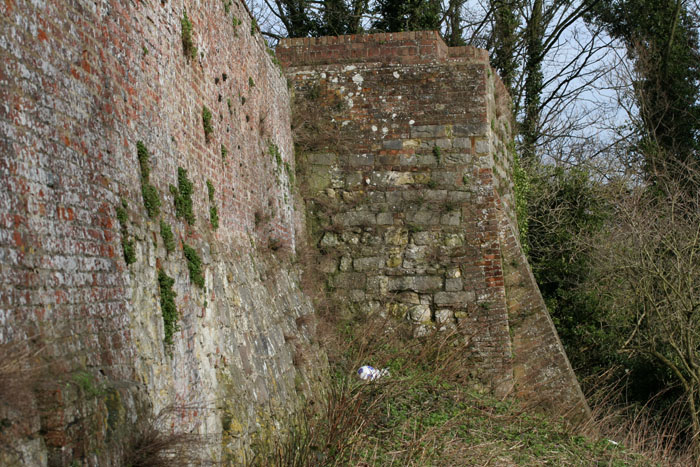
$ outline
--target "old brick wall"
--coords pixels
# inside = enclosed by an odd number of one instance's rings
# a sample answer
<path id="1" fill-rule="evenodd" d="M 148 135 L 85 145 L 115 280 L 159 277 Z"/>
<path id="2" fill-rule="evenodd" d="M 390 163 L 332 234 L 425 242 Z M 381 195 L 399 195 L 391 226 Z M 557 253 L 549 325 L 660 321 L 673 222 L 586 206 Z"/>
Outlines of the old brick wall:
<path id="1" fill-rule="evenodd" d="M 276 50 L 295 87 L 295 138 L 302 190 L 309 213 L 309 226 L 320 252 L 320 266 L 327 275 L 328 287 L 350 312 L 379 316 L 391 315 L 414 321 L 416 334 L 459 326 L 470 336 L 468 348 L 475 363 L 474 375 L 499 395 L 515 393 L 536 404 L 560 411 L 576 406 L 585 412 L 586 404 L 534 282 L 528 280 L 529 267 L 516 239 L 512 167 L 512 125 L 508 92 L 490 67 L 486 51 L 469 47 L 448 48 L 436 32 L 401 33 L 283 40 Z M 522 278 L 503 274 L 507 262 L 520 263 Z"/>
<path id="2" fill-rule="evenodd" d="M 250 442 L 273 435 L 298 406 L 297 392 L 309 395 L 318 375 L 304 370 L 303 361 L 323 362 L 323 355 L 314 349 L 303 316 L 314 313 L 289 262 L 302 218 L 294 211 L 291 184 L 294 168 L 286 81 L 241 2 L 78 0 L 73 2 L 12 0 L 0 4 L 0 352 L 24 369 L 26 399 L 21 407 L 0 399 L 0 417 L 11 422 L 17 449 L 1 462 L 62 465 L 77 461 L 117 465 L 125 437 L 144 419 L 170 405 L 178 407 L 177 427 L 211 435 L 203 446 L 208 456 L 241 462 L 251 455 Z M 171 277 L 179 316 L 172 346 L 165 344 L 158 270 Z M 178 187 L 178 168 L 186 169 L 192 188 L 193 225 L 176 215 L 171 186 Z M 137 156 L 138 140 L 150 151 L 148 183 L 161 200 L 160 213 L 149 218 L 142 194 L 142 171 Z M 204 287 L 194 284 L 182 249 L 187 243 L 201 260 Z M 192 22 L 195 52 L 189 59 L 184 52 L 181 21 L 185 11 Z M 175 248 L 169 253 L 161 236 L 161 222 L 173 229 Z M 203 107 L 210 109 L 212 131 L 205 135 Z M 220 219 L 217 230 L 209 219 L 214 206 Z M 117 220 L 117 208 L 125 206 L 125 219 Z M 207 180 L 214 189 L 210 200 Z"/>

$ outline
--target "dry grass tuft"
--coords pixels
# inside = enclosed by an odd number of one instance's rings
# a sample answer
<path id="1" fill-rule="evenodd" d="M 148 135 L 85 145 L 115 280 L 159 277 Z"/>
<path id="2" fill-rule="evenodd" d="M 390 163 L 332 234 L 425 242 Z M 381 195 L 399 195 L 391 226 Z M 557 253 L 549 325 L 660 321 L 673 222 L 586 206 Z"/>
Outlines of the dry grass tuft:
<path id="1" fill-rule="evenodd" d="M 204 436 L 196 433 L 177 431 L 173 429 L 174 421 L 183 410 L 187 411 L 196 409 L 192 407 L 181 407 L 169 406 L 162 410 L 155 416 L 137 425 L 127 438 L 122 458 L 122 465 L 134 467 L 162 467 L 175 466 L 202 465 L 208 453 L 206 453 L 207 441 Z"/>

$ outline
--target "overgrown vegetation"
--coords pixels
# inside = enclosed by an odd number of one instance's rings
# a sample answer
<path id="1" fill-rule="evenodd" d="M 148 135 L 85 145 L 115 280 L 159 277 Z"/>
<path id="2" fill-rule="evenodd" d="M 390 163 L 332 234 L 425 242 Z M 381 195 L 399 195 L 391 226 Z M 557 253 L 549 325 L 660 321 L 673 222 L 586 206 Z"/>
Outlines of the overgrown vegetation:
<path id="1" fill-rule="evenodd" d="M 177 217 L 185 219 L 189 225 L 194 225 L 195 219 L 193 208 L 192 194 L 193 192 L 193 183 L 188 179 L 187 170 L 181 167 L 178 167 L 178 187 L 170 185 L 169 189 L 174 198 L 174 204 Z"/>
<path id="2" fill-rule="evenodd" d="M 190 281 L 200 288 L 204 288 L 205 282 L 202 270 L 202 266 L 201 259 L 195 249 L 186 244 L 183 244 L 183 251 L 186 258 L 190 277 Z"/>
<path id="3" fill-rule="evenodd" d="M 653 465 L 650 459 L 608 439 L 603 433 L 581 434 L 595 431 L 592 425 L 575 429 L 556 419 L 539 415 L 511 400 L 503 400 L 484 394 L 475 388 L 474 369 L 469 352 L 465 352 L 465 329 L 432 334 L 422 338 L 414 338 L 409 325 L 392 320 L 337 320 L 331 324 L 326 317 L 320 325 L 324 331 L 324 343 L 329 352 L 333 380 L 320 412 L 308 412 L 298 422 L 287 443 L 275 447 L 267 457 L 259 460 L 259 465 L 325 466 L 336 465 L 591 465 Z M 356 369 L 363 364 L 389 368 L 391 374 L 372 383 L 357 379 Z"/>
<path id="4" fill-rule="evenodd" d="M 173 343 L 173 336 L 179 329 L 177 324 L 178 318 L 178 313 L 175 302 L 175 298 L 176 294 L 172 287 L 175 281 L 170 277 L 160 268 L 158 271 L 158 280 L 160 295 L 160 303 L 164 326 L 164 344 L 170 347 Z"/>
<path id="5" fill-rule="evenodd" d="M 207 451 L 207 440 L 197 433 L 177 431 L 173 428 L 175 419 L 183 412 L 190 411 L 202 411 L 202 407 L 178 407 L 168 406 L 156 415 L 143 420 L 139 420 L 130 432 L 126 441 L 120 465 L 132 467 L 166 467 L 192 465 L 202 465 Z"/>

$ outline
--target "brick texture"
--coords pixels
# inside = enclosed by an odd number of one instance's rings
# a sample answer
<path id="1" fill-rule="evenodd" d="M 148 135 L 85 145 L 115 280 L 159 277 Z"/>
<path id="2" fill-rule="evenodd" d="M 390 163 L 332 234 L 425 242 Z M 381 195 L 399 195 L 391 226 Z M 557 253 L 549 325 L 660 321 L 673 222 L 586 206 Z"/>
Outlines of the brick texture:
<path id="1" fill-rule="evenodd" d="M 290 179 L 294 172 L 287 85 L 242 2 L 148 1 L 17 1 L 0 2 L 0 327 L 0 346 L 4 350 L 23 343 L 42 353 L 25 364 L 40 369 L 37 386 L 24 388 L 34 400 L 23 414 L 0 403 L 0 417 L 35 420 L 19 451 L 20 459 L 0 459 L 4 463 L 67 465 L 74 461 L 118 465 L 120 436 L 137 428 L 125 420 L 143 419 L 167 406 L 199 406 L 198 410 L 182 410 L 177 421 L 181 427 L 221 438 L 207 449 L 235 464 L 251 458 L 250 444 L 256 436 L 276 436 L 275 423 L 294 411 L 299 369 L 292 364 L 295 353 L 310 341 L 295 323 L 297 317 L 313 312 L 285 258 L 294 250 L 301 217 L 295 214 Z M 173 278 L 179 325 L 169 352 L 163 344 L 164 331 L 157 274 L 159 268 Z M 137 141 L 142 141 L 150 152 L 150 181 L 162 202 L 159 217 L 148 218 L 142 197 Z M 171 185 L 177 186 L 178 166 L 186 169 L 193 186 L 193 226 L 176 217 Z M 182 247 L 186 242 L 201 257 L 205 288 L 192 285 Z M 181 19 L 186 11 L 192 23 L 196 55 L 188 60 L 183 50 Z M 160 235 L 160 220 L 173 229 L 176 249 L 168 254 Z M 135 263 L 126 265 L 121 241 L 132 241 Z M 203 107 L 210 109 L 212 133 L 205 136 Z M 126 202 L 127 225 L 119 225 L 116 208 Z M 219 229 L 210 224 L 210 207 L 218 208 Z M 213 201 L 209 201 L 207 181 L 214 187 Z M 281 262 L 273 267 L 264 266 L 274 256 Z"/>

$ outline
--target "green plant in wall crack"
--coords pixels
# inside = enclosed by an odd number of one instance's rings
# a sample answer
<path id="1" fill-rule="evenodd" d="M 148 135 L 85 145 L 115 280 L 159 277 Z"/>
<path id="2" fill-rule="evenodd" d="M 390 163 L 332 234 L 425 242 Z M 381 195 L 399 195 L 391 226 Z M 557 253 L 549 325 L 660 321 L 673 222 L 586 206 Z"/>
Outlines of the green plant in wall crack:
<path id="1" fill-rule="evenodd" d="M 179 330 L 179 326 L 177 325 L 178 315 L 177 309 L 175 303 L 176 292 L 171 288 L 174 284 L 174 279 L 170 277 L 160 268 L 158 271 L 158 280 L 160 296 L 161 311 L 164 324 L 164 343 L 167 347 L 173 344 L 173 334 Z"/>
<path id="2" fill-rule="evenodd" d="M 83 395 L 89 398 L 93 398 L 102 395 L 104 392 L 103 388 L 95 381 L 95 377 L 89 371 L 81 370 L 72 374 L 71 379 L 74 384 L 79 387 Z"/>
<path id="3" fill-rule="evenodd" d="M 206 186 L 207 184 L 209 203 L 210 201 L 210 222 L 214 230 L 218 229 L 219 224 L 218 209 L 215 203 L 215 190 L 212 181 L 207 179 Z"/>
<path id="4" fill-rule="evenodd" d="M 281 153 L 277 145 L 273 143 L 270 142 L 268 145 L 268 150 L 270 154 L 275 162 L 278 168 L 282 165 L 282 158 Z"/>
<path id="5" fill-rule="evenodd" d="M 183 51 L 185 55 L 188 59 L 192 59 L 196 58 L 197 52 L 197 48 L 195 47 L 192 35 L 193 30 L 193 26 L 185 10 L 181 19 L 181 38 L 183 47 Z"/>
<path id="6" fill-rule="evenodd" d="M 187 175 L 187 170 L 181 167 L 178 167 L 178 187 L 171 185 L 169 186 L 170 191 L 173 195 L 176 214 L 177 218 L 184 218 L 190 226 L 195 223 L 195 217 L 193 211 L 193 205 L 192 198 L 193 186 Z"/>
<path id="7" fill-rule="evenodd" d="M 121 242 L 124 258 L 127 265 L 133 264 L 136 260 L 135 254 L 134 243 L 132 239 L 129 239 L 128 232 L 128 215 L 127 210 L 128 206 L 126 200 L 122 199 L 121 201 L 121 205 L 117 205 L 115 209 L 117 219 L 120 225 L 120 230 L 122 238 Z"/>
<path id="8" fill-rule="evenodd" d="M 434 156 L 436 160 L 436 164 L 439 165 L 440 165 L 442 157 L 441 153 L 441 149 L 439 146 L 435 145 L 432 151 Z"/>
<path id="9" fill-rule="evenodd" d="M 158 191 L 156 187 L 150 184 L 149 178 L 150 172 L 150 155 L 148 150 L 142 141 L 137 141 L 137 154 L 141 171 L 141 184 L 143 201 L 149 217 L 154 218 L 159 215 L 161 203 Z"/>
<path id="10" fill-rule="evenodd" d="M 202 110 L 202 119 L 205 136 L 206 141 L 209 142 L 212 132 L 213 134 L 212 118 L 212 114 L 210 110 L 206 105 L 203 105 Z"/>
<path id="11" fill-rule="evenodd" d="M 183 244 L 183 251 L 185 256 L 187 260 L 187 264 L 190 276 L 190 281 L 202 289 L 204 286 L 204 277 L 202 273 L 201 264 L 201 259 L 195 250 L 187 244 Z"/>
<path id="12" fill-rule="evenodd" d="M 171 227 L 165 222 L 162 219 L 160 222 L 160 230 L 161 236 L 163 240 L 165 248 L 168 253 L 174 251 L 175 247 L 175 242 L 173 233 Z"/>

